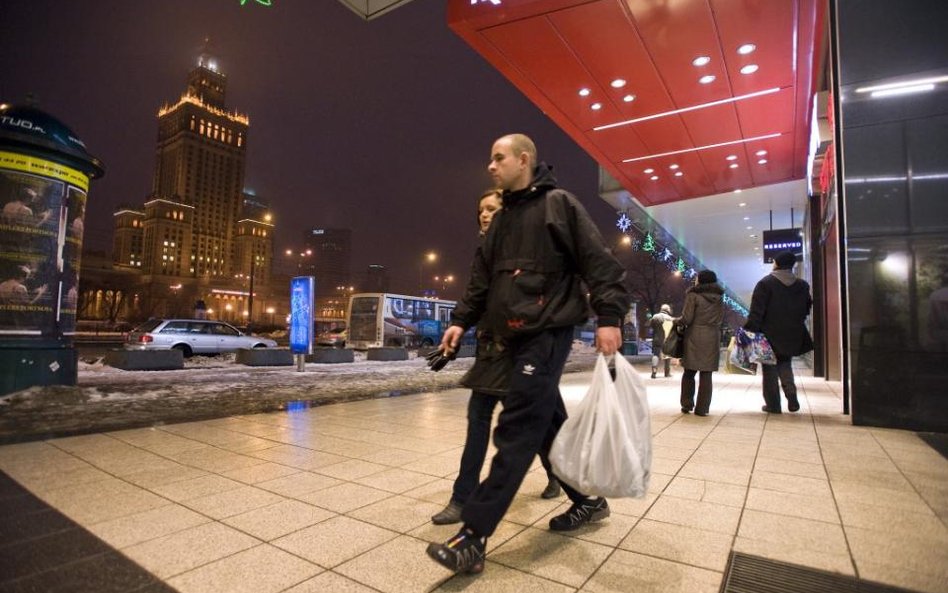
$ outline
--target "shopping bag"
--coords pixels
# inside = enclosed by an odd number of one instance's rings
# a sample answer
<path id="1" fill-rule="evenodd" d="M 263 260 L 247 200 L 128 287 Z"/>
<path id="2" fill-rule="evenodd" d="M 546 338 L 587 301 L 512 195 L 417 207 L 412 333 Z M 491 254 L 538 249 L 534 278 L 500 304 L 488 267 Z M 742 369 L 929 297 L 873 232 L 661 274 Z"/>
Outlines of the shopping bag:
<path id="1" fill-rule="evenodd" d="M 553 443 L 549 457 L 557 477 L 582 493 L 591 496 L 620 497 L 642 497 L 646 492 L 650 475 L 651 455 L 650 417 L 645 383 L 636 370 L 620 355 L 615 356 L 616 380 L 611 380 L 604 356 L 599 354 L 593 373 L 593 380 L 586 395 L 575 411 L 561 427 Z"/>
<path id="2" fill-rule="evenodd" d="M 736 337 L 732 336 L 726 351 L 725 366 L 726 371 L 733 374 L 737 373 L 756 374 L 756 366 L 748 360 L 747 351 L 742 347 L 738 345 Z"/>
<path id="3" fill-rule="evenodd" d="M 676 323 L 671 328 L 666 336 L 662 346 L 662 353 L 671 358 L 682 358 L 684 351 L 684 339 L 683 332 Z"/>
<path id="4" fill-rule="evenodd" d="M 747 360 L 752 363 L 757 363 L 771 365 L 776 364 L 776 357 L 770 344 L 765 335 L 761 332 L 754 332 L 739 328 L 737 334 L 737 342 L 740 347 L 744 349 Z"/>

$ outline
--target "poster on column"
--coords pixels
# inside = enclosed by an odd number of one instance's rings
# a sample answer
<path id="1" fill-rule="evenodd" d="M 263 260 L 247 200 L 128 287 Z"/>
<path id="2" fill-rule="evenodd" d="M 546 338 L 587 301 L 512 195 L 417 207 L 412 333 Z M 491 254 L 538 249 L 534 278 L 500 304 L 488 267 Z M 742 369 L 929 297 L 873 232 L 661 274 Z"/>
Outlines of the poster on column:
<path id="1" fill-rule="evenodd" d="M 44 159 L 0 151 L 0 335 L 58 335 L 75 332 L 75 295 L 78 288 L 79 257 L 88 177 L 75 170 Z"/>

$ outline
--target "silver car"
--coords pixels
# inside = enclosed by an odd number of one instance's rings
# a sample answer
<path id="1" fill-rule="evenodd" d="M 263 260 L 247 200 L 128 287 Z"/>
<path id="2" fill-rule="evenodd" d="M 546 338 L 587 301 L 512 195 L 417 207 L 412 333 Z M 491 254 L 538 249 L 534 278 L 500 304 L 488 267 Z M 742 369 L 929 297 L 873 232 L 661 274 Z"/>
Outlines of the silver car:
<path id="1" fill-rule="evenodd" d="M 182 351 L 183 356 L 188 357 L 194 354 L 211 354 L 236 351 L 245 348 L 273 348 L 277 346 L 276 342 L 270 339 L 242 333 L 232 325 L 219 321 L 192 319 L 151 319 L 127 334 L 123 348 L 130 350 L 160 350 L 177 349 Z"/>

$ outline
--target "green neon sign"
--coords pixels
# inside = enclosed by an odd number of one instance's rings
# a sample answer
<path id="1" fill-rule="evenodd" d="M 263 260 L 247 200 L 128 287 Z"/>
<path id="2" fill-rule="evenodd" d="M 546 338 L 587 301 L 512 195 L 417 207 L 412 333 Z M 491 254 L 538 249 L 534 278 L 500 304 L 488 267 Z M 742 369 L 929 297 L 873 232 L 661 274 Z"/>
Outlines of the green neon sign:
<path id="1" fill-rule="evenodd" d="M 264 6 L 272 6 L 272 0 L 254 0 L 255 2 Z M 240 0 L 240 5 L 243 6 L 247 4 L 248 0 Z"/>

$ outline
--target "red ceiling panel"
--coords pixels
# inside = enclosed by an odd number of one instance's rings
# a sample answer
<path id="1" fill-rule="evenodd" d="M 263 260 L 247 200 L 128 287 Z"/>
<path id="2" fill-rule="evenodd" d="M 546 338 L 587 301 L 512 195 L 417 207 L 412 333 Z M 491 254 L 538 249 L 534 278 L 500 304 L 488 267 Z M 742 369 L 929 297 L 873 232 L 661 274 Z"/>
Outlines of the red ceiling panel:
<path id="1" fill-rule="evenodd" d="M 605 90 L 595 85 L 590 74 L 576 58 L 574 54 L 554 29 L 547 18 L 541 16 L 522 20 L 489 29 L 483 35 L 512 63 L 529 79 L 534 82 L 543 94 L 559 108 L 572 121 L 584 129 L 618 120 L 619 114 L 609 101 L 600 101 L 602 108 L 598 111 L 593 111 L 590 106 L 594 101 L 592 97 L 605 97 Z M 593 89 L 590 97 L 580 97 L 577 91 L 583 85 Z"/>
<path id="2" fill-rule="evenodd" d="M 625 13 L 614 0 L 601 0 L 550 14 L 551 21 L 577 56 L 598 81 L 604 85 L 611 100 L 622 113 L 622 120 L 674 109 L 671 100 L 634 27 Z M 607 85 L 619 77 L 628 83 L 618 90 Z M 623 97 L 631 94 L 636 98 L 630 102 L 623 101 Z"/>
<path id="3" fill-rule="evenodd" d="M 783 0 L 711 0 L 711 6 L 714 13 L 733 92 L 738 95 L 774 87 L 790 87 L 794 84 L 793 23 L 794 3 Z M 746 43 L 754 44 L 756 48 L 752 53 L 745 55 L 738 54 L 737 48 Z M 747 75 L 740 73 L 741 68 L 752 64 L 759 66 L 756 72 Z"/>
<path id="4" fill-rule="evenodd" d="M 645 206 L 803 177 L 809 126 L 809 111 L 818 49 L 813 46 L 825 14 L 825 0 L 519 0 L 510 2 L 448 0 L 448 25 L 523 91 Z M 663 114 L 676 109 L 688 110 L 596 132 L 594 127 Z M 742 95 L 779 87 L 779 92 L 738 101 Z M 621 160 L 674 151 L 685 152 L 627 163 Z M 740 56 L 735 49 L 744 42 L 755 43 L 756 51 Z M 697 55 L 709 55 L 711 63 L 697 68 L 690 63 Z M 760 66 L 754 74 L 740 74 L 740 68 L 750 62 Z M 619 76 L 628 82 L 624 88 L 614 89 L 609 83 Z M 757 164 L 756 150 L 768 150 L 767 163 Z M 704 73 L 718 78 L 706 86 L 696 81 Z M 724 158 L 735 153 L 739 167 L 731 170 Z M 675 178 L 668 166 L 677 163 L 683 175 Z M 779 132 L 781 136 L 763 140 L 743 140 Z M 591 90 L 589 97 L 579 97 L 578 89 L 585 87 Z M 654 167 L 657 181 L 642 171 Z M 633 102 L 622 102 L 623 95 L 636 94 Z M 589 108 L 597 100 L 603 107 L 596 111 Z M 722 143 L 735 143 L 714 148 L 701 148 Z"/>
<path id="5" fill-rule="evenodd" d="M 622 128 L 614 128 L 597 132 L 590 132 L 586 137 L 602 150 L 611 162 L 616 163 L 626 158 L 650 154 L 649 150 L 633 130 Z"/>
<path id="6" fill-rule="evenodd" d="M 778 132 L 789 133 L 794 130 L 794 94 L 792 86 L 778 92 L 753 98 L 735 103 L 736 108 L 742 132 L 745 137 L 751 138 Z"/>
<path id="7" fill-rule="evenodd" d="M 704 146 L 721 142 L 722 137 L 735 139 L 741 137 L 741 130 L 733 103 L 714 106 L 699 110 L 683 113 L 679 115 L 687 128 L 694 146 Z"/>
<path id="8" fill-rule="evenodd" d="M 646 154 L 656 154 L 686 149 L 692 147 L 692 142 L 680 118 L 676 117 L 667 117 L 659 119 L 650 120 L 634 124 L 635 131 L 644 142 L 648 151 Z M 628 154 L 623 158 L 629 158 L 646 155 L 636 155 Z"/>
<path id="9" fill-rule="evenodd" d="M 676 106 L 680 108 L 726 98 L 730 93 L 712 13 L 706 0 L 679 0 L 675 2 L 644 2 L 637 0 L 627 0 L 625 4 L 631 14 L 654 63 L 660 72 Z M 711 62 L 705 66 L 695 67 L 691 63 L 698 55 L 711 57 Z M 705 75 L 713 75 L 717 79 L 709 84 L 699 84 L 698 79 Z"/>

